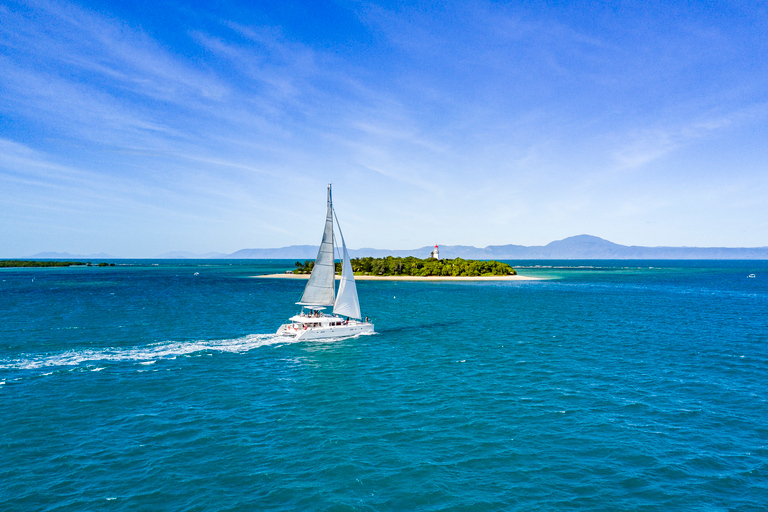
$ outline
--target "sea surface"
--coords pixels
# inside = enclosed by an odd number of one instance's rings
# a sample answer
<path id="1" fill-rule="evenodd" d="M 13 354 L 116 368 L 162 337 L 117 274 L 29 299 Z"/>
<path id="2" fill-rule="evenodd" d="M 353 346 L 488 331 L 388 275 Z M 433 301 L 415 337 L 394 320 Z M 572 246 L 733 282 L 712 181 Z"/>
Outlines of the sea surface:
<path id="1" fill-rule="evenodd" d="M 304 281 L 256 279 L 251 276 L 291 269 L 293 261 L 215 260 L 114 260 L 116 267 L 0 269 L 0 511 L 237 511 L 349 510 L 586 511 L 765 511 L 768 501 L 768 261 L 513 261 L 520 274 L 547 278 L 529 282 L 358 282 L 362 311 L 374 320 L 377 334 L 342 340 L 298 342 L 272 334 L 296 310 Z"/>

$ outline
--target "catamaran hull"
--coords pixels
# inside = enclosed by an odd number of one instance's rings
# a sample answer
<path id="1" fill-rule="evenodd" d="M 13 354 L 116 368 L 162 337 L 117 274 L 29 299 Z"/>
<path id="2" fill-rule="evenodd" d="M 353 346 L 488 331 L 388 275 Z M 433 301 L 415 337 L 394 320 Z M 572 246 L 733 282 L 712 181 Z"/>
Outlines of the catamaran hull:
<path id="1" fill-rule="evenodd" d="M 341 338 L 350 337 L 362 334 L 369 334 L 374 333 L 374 325 L 371 323 L 360 323 L 353 325 L 333 326 L 311 327 L 304 328 L 300 326 L 296 327 L 290 324 L 283 325 L 277 332 L 278 335 L 290 336 L 298 340 L 310 340 L 332 338 Z"/>

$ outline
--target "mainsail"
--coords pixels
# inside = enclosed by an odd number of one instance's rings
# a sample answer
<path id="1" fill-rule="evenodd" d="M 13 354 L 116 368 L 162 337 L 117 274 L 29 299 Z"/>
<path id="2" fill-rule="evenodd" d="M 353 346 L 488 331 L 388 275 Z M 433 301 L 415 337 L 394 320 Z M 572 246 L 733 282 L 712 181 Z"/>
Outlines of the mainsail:
<path id="1" fill-rule="evenodd" d="M 334 306 L 333 313 L 341 316 L 345 316 L 360 319 L 361 315 L 358 297 L 352 268 L 342 232 L 337 217 L 336 222 L 338 227 L 342 243 L 342 254 L 343 258 L 342 267 L 342 272 L 338 294 Z"/>
<path id="2" fill-rule="evenodd" d="M 313 270 L 300 300 L 297 304 L 309 306 L 334 306 L 334 295 L 335 263 L 333 243 L 333 212 L 330 183 L 328 189 L 326 222 L 322 240 L 314 266 Z"/>

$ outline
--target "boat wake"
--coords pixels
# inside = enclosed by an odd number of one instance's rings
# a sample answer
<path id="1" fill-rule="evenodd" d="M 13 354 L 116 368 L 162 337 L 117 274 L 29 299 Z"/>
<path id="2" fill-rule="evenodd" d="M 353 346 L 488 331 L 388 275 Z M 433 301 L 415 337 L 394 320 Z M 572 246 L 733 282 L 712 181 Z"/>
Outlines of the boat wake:
<path id="1" fill-rule="evenodd" d="M 143 362 L 149 364 L 159 359 L 171 359 L 201 352 L 246 352 L 263 346 L 292 343 L 296 341 L 293 338 L 271 334 L 252 334 L 240 338 L 219 340 L 204 340 L 188 342 L 163 342 L 145 346 L 121 348 L 109 348 L 90 350 L 74 350 L 51 354 L 27 354 L 23 357 L 15 359 L 0 359 L 0 370 L 23 370 L 62 366 L 75 366 L 91 362 Z"/>

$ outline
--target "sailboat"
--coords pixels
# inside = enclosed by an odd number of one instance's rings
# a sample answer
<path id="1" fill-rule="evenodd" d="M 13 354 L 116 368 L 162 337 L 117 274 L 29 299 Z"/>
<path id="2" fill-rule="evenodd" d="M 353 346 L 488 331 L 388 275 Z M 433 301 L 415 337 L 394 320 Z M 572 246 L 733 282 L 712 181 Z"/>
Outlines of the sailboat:
<path id="1" fill-rule="evenodd" d="M 315 339 L 347 337 L 363 334 L 370 334 L 374 332 L 374 325 L 366 319 L 362 320 L 354 276 L 344 238 L 332 202 L 331 186 L 329 183 L 327 194 L 327 211 L 323 237 L 313 269 L 300 300 L 297 304 L 302 306 L 301 312 L 290 319 L 278 329 L 277 334 L 304 340 Z M 334 218 L 341 239 L 342 259 L 342 269 L 338 295 L 335 288 Z M 332 315 L 322 312 L 328 307 L 332 307 Z"/>

